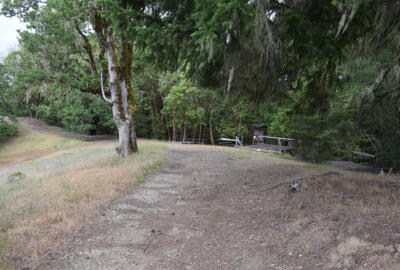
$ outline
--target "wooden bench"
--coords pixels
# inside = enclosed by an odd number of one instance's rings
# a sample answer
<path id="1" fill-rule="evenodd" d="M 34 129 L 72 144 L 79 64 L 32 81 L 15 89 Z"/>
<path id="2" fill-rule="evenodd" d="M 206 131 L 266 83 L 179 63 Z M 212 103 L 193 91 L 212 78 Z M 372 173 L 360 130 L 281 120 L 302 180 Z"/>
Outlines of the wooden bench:
<path id="1" fill-rule="evenodd" d="M 235 144 L 235 146 L 242 146 L 242 144 L 238 137 L 234 138 L 236 139 L 224 138 L 220 138 L 217 140 L 221 143 L 219 144 L 224 144 L 226 145 L 231 144 Z"/>
<path id="2" fill-rule="evenodd" d="M 182 139 L 184 140 L 180 143 L 185 144 L 204 144 L 205 142 L 205 140 L 203 139 Z"/>
<path id="3" fill-rule="evenodd" d="M 297 139 L 280 137 L 268 136 L 254 136 L 253 139 L 253 145 L 258 144 L 256 145 L 263 145 L 268 148 L 272 150 L 283 152 L 287 152 L 293 156 L 294 155 L 292 151 L 294 147 L 296 140 Z M 277 141 L 277 145 L 269 144 L 264 143 L 264 139 L 270 139 L 275 140 Z M 283 145 L 283 142 L 287 142 L 287 146 Z M 261 142 L 262 143 L 257 143 L 257 142 Z"/>
<path id="4" fill-rule="evenodd" d="M 374 155 L 362 152 L 355 151 L 351 151 L 350 159 L 352 163 L 354 159 L 354 155 L 357 155 L 370 158 L 371 160 L 371 164 L 373 169 L 375 170 L 376 168 L 376 156 Z"/>

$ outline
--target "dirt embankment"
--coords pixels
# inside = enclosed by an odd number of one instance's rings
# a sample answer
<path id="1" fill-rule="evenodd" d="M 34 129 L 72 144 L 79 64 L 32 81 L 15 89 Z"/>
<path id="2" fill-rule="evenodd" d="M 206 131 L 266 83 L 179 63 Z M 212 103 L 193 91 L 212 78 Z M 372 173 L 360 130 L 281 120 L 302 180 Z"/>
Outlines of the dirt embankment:
<path id="1" fill-rule="evenodd" d="M 305 269 L 400 269 L 400 190 L 396 182 L 400 180 L 395 175 L 389 178 L 362 174 L 357 175 L 338 173 L 325 174 L 330 169 L 272 157 L 261 153 L 219 150 L 211 147 L 173 145 L 168 160 L 160 171 L 148 176 L 145 182 L 105 209 L 81 232 L 79 237 L 56 250 L 50 252 L 38 269 L 243 269 Z M 300 192 L 288 193 L 288 182 L 302 177 Z"/>

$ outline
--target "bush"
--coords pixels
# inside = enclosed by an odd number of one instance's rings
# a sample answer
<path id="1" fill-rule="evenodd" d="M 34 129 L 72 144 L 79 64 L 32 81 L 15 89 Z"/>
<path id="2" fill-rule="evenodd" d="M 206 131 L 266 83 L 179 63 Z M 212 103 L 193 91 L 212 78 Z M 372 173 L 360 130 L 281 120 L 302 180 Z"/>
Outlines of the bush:
<path id="1" fill-rule="evenodd" d="M 18 125 L 17 121 L 13 118 L 8 116 L 0 116 L 0 135 L 1 137 L 5 136 L 9 137 L 10 136 L 14 136 L 18 135 Z"/>
<path id="2" fill-rule="evenodd" d="M 351 119 L 352 110 L 338 109 L 332 108 L 330 111 L 324 114 L 317 113 L 310 115 L 301 114 L 295 115 L 282 111 L 276 114 L 269 130 L 271 135 L 276 136 L 295 138 L 297 140 L 296 147 L 297 153 L 301 158 L 317 162 L 334 159 L 342 159 L 346 158 L 351 150 L 354 150 L 354 146 L 362 143 L 363 139 L 355 134 L 350 135 L 348 132 L 354 129 L 354 124 Z"/>
<path id="3" fill-rule="evenodd" d="M 92 95 L 87 93 L 82 93 L 78 91 L 73 91 L 67 98 L 63 108 L 62 107 L 60 117 L 62 126 L 74 132 L 86 132 L 91 130 L 95 130 L 99 133 L 106 133 L 110 134 L 114 133 L 115 127 L 110 106 L 99 96 Z"/>

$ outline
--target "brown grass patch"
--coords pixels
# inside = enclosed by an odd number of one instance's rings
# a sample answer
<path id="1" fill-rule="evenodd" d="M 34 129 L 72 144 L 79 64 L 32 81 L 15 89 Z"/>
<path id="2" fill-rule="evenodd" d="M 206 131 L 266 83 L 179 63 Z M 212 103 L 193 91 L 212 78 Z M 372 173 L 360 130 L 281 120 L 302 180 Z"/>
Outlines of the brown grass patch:
<path id="1" fill-rule="evenodd" d="M 395 175 L 386 175 L 362 174 L 341 172 L 341 175 L 331 175 L 312 178 L 304 178 L 299 192 L 288 192 L 286 185 L 278 188 L 282 194 L 281 198 L 286 215 L 283 223 L 290 224 L 296 224 L 298 234 L 293 244 L 297 246 L 297 250 L 303 250 L 303 255 L 324 254 L 325 258 L 330 260 L 330 264 L 325 265 L 326 269 L 347 269 L 355 265 L 382 265 L 386 266 L 385 262 L 368 261 L 367 259 L 373 256 L 382 257 L 382 253 L 394 254 L 398 252 L 397 246 L 400 241 L 400 177 Z M 312 248 L 307 247 L 307 243 L 321 243 L 321 245 L 316 245 Z"/>
<path id="2" fill-rule="evenodd" d="M 17 183 L 9 184 L 0 184 L 0 269 L 31 267 L 36 265 L 44 254 L 79 231 L 93 216 L 102 207 L 136 185 L 136 177 L 156 168 L 162 162 L 166 148 L 165 144 L 152 141 L 139 141 L 140 153 L 124 159 L 118 158 L 114 152 L 114 143 L 95 144 L 81 148 L 76 148 L 56 153 L 50 156 L 19 165 L 17 169 L 27 174 L 25 178 Z"/>

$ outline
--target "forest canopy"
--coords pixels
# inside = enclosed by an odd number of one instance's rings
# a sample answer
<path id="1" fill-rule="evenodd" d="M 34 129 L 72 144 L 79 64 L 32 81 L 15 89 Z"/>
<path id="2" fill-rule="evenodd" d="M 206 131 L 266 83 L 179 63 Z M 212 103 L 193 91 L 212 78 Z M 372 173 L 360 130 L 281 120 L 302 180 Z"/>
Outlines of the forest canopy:
<path id="1" fill-rule="evenodd" d="M 248 144 L 251 140 L 253 124 L 265 124 L 268 135 L 297 138 L 297 155 L 308 160 L 317 161 L 347 158 L 350 150 L 358 150 L 377 155 L 379 166 L 398 168 L 400 157 L 400 37 L 399 30 L 400 2 L 395 0 L 382 1 L 374 0 L 190 0 L 183 1 L 83 0 L 71 1 L 57 0 L 2 0 L 2 15 L 17 16 L 27 23 L 28 29 L 20 33 L 20 48 L 7 56 L 0 68 L 0 106 L 2 115 L 39 117 L 49 123 L 62 126 L 76 132 L 119 133 L 118 153 L 123 156 L 137 151 L 136 136 L 172 140 L 190 139 L 215 144 L 218 137 L 235 137 L 240 133 Z"/>

